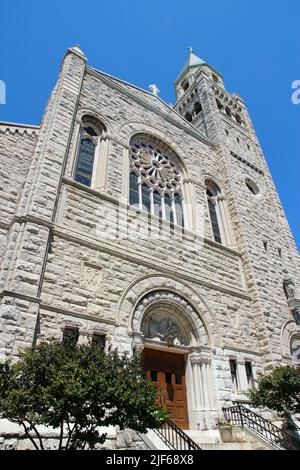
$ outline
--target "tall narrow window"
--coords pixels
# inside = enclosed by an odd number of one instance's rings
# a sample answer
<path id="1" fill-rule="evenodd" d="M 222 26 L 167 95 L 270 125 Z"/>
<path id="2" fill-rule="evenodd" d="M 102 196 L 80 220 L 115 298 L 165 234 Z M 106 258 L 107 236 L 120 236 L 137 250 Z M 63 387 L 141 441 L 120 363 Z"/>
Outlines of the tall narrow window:
<path id="1" fill-rule="evenodd" d="M 183 90 L 184 91 L 185 91 L 189 88 L 189 84 L 188 81 L 183 81 L 185 82 L 182 82 L 181 86 Z"/>
<path id="2" fill-rule="evenodd" d="M 133 172 L 131 172 L 130 175 L 130 205 L 137 207 L 139 206 L 139 202 L 138 185 L 138 176 Z"/>
<path id="3" fill-rule="evenodd" d="M 99 135 L 101 134 L 103 127 L 95 118 L 87 116 L 82 117 L 82 128 L 80 132 L 80 139 L 74 175 L 74 180 L 86 186 L 92 187 L 92 180 L 94 164 L 96 149 L 99 143 Z"/>
<path id="4" fill-rule="evenodd" d="M 93 171 L 94 159 L 96 144 L 88 138 L 82 138 L 80 144 L 79 151 L 76 168 L 75 175 L 75 181 L 79 182 L 87 186 L 91 186 L 92 175 Z"/>
<path id="5" fill-rule="evenodd" d="M 177 225 L 184 226 L 183 210 L 182 205 L 182 199 L 180 195 L 176 194 L 174 198 L 176 215 L 176 221 Z"/>
<path id="6" fill-rule="evenodd" d="M 196 116 L 197 115 L 202 111 L 202 107 L 200 103 L 198 102 L 196 102 L 194 106 L 194 111 Z"/>
<path id="7" fill-rule="evenodd" d="M 229 106 L 228 105 L 225 109 L 226 114 L 230 117 L 232 116 L 231 110 Z"/>
<path id="8" fill-rule="evenodd" d="M 166 220 L 167 220 L 173 223 L 174 221 L 173 213 L 172 208 L 172 202 L 171 198 L 169 194 L 165 194 L 165 200 L 164 198 L 165 206 L 165 214 Z"/>
<path id="9" fill-rule="evenodd" d="M 146 183 L 142 184 L 142 207 L 144 211 L 150 212 L 151 210 L 151 204 L 150 193 L 150 189 Z"/>
<path id="10" fill-rule="evenodd" d="M 237 391 L 238 389 L 237 369 L 237 364 L 236 360 L 231 359 L 229 362 L 230 366 L 231 377 L 232 383 L 234 387 L 234 390 Z"/>
<path id="11" fill-rule="evenodd" d="M 155 190 L 153 193 L 153 200 L 154 210 L 154 214 L 159 217 L 162 217 L 161 200 L 161 196 L 159 192 Z"/>
<path id="12" fill-rule="evenodd" d="M 216 102 L 219 110 L 223 112 L 224 111 L 224 107 L 222 103 L 217 99 L 216 98 Z"/>
<path id="13" fill-rule="evenodd" d="M 132 206 L 139 207 L 148 212 L 175 224 L 183 226 L 184 223 L 182 203 L 183 199 L 182 192 L 182 180 L 181 173 L 178 167 L 177 158 L 173 151 L 165 146 L 163 143 L 158 144 L 157 140 L 149 138 L 142 134 L 137 136 L 131 141 L 130 168 L 130 182 L 129 201 Z"/>
<path id="14" fill-rule="evenodd" d="M 223 244 L 230 247 L 235 247 L 236 242 L 235 241 L 234 235 L 230 221 L 229 214 L 227 207 L 226 201 L 220 190 L 219 186 L 213 181 L 208 178 L 205 182 L 208 213 L 210 222 L 212 235 L 214 240 L 218 243 Z"/>
<path id="15" fill-rule="evenodd" d="M 218 191 L 212 189 L 215 189 L 210 187 L 209 186 L 206 191 L 211 224 L 214 238 L 216 242 L 221 243 L 222 243 L 222 239 L 221 236 L 219 223 L 217 211 L 217 206 L 218 202 L 217 199 L 218 195 Z"/>
<path id="16" fill-rule="evenodd" d="M 241 125 L 243 125 L 244 124 L 242 119 L 240 115 L 239 114 L 235 114 L 236 121 Z"/>
<path id="17" fill-rule="evenodd" d="M 300 364 L 300 335 L 293 335 L 291 339 L 290 346 L 291 357 L 295 363 Z"/>

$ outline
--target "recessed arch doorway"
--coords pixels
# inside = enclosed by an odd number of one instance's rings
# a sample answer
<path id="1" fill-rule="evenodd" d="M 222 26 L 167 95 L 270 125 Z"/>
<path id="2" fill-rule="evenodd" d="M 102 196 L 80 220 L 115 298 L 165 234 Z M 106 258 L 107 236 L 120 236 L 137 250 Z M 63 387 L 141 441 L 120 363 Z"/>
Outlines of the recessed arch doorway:
<path id="1" fill-rule="evenodd" d="M 134 328 L 133 335 L 135 347 L 143 352 L 144 368 L 149 379 L 154 383 L 158 390 L 158 402 L 170 410 L 172 420 L 183 429 L 197 429 L 205 413 L 213 407 L 210 364 L 212 354 L 209 337 L 203 321 L 192 305 L 179 294 L 165 290 L 156 290 L 145 295 L 137 302 L 132 321 Z"/>

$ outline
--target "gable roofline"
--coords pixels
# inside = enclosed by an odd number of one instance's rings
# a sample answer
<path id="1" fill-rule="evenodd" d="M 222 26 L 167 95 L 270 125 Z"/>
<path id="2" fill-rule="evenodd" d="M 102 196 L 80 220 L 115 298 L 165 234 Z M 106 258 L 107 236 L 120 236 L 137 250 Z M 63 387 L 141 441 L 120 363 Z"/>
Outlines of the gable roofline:
<path id="1" fill-rule="evenodd" d="M 199 131 L 171 106 L 164 101 L 158 96 L 139 87 L 130 83 L 87 65 L 86 68 L 86 73 L 99 77 L 111 85 L 120 92 L 135 100 L 139 104 L 160 115 L 165 119 L 174 125 L 184 130 L 192 136 L 213 148 L 215 148 L 215 144 Z M 134 88 L 147 96 L 154 97 L 174 114 L 177 118 L 179 117 L 181 122 L 172 118 L 170 114 L 165 113 L 160 109 L 147 101 L 134 94 Z M 126 89 L 121 85 L 125 85 L 130 89 Z"/>
<path id="2" fill-rule="evenodd" d="M 27 124 L 21 123 L 12 122 L 6 121 L 0 121 L 0 126 L 9 127 L 30 128 L 28 129 L 40 129 L 40 125 Z"/>

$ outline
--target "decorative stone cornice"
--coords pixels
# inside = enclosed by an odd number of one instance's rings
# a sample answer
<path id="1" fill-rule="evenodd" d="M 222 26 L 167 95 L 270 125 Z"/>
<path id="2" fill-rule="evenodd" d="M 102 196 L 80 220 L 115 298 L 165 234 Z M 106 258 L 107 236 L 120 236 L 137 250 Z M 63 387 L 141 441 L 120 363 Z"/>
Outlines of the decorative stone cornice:
<path id="1" fill-rule="evenodd" d="M 258 173 L 263 176 L 265 175 L 264 171 L 259 168 L 255 165 L 251 163 L 244 158 L 236 154 L 235 152 L 231 151 L 230 154 L 235 158 L 243 163 Z"/>
<path id="2" fill-rule="evenodd" d="M 111 325 L 115 325 L 115 321 L 107 319 L 100 317 L 99 318 L 95 315 L 91 315 L 83 313 L 74 312 L 73 310 L 71 311 L 63 308 L 57 307 L 54 305 L 45 304 L 41 298 L 40 301 L 40 309 L 45 310 L 64 315 L 79 318 L 85 320 L 89 320 L 94 322 L 103 323 Z"/>
<path id="3" fill-rule="evenodd" d="M 203 363 L 210 364 L 212 360 L 212 355 L 203 355 L 208 353 L 191 353 L 189 357 L 191 364 L 201 364 Z"/>
<path id="4" fill-rule="evenodd" d="M 60 237 L 67 240 L 71 240 L 77 243 L 81 243 L 82 245 L 101 250 L 114 256 L 117 255 L 121 258 L 127 261 L 129 255 L 132 262 L 157 270 L 157 260 L 154 256 L 148 255 L 150 256 L 140 256 L 134 251 L 127 248 L 125 252 L 123 248 L 109 242 L 100 241 L 86 236 L 66 227 L 56 225 L 54 228 L 54 232 Z M 247 300 L 253 300 L 245 290 L 228 287 L 224 284 L 211 282 L 202 276 L 193 276 L 188 273 L 186 269 L 178 269 L 177 273 L 177 277 L 212 289 L 221 292 L 235 296 L 235 297 Z M 160 273 L 173 274 L 174 272 L 174 267 L 167 263 L 164 263 L 160 268 Z M 228 252 L 233 250 L 227 249 Z"/>
<path id="5" fill-rule="evenodd" d="M 0 122 L 0 132 L 4 134 L 8 133 L 12 135 L 14 134 L 18 134 L 21 136 L 30 135 L 28 136 L 36 137 L 38 136 L 40 128 L 40 126 L 33 125 L 29 125 L 14 123 L 4 122 Z"/>
<path id="6" fill-rule="evenodd" d="M 0 292 L 0 298 L 7 297 L 17 298 L 23 300 L 30 302 L 37 303 L 41 303 L 41 298 L 33 296 L 31 296 L 21 293 L 14 291 L 6 290 L 2 290 L 4 291 Z"/>

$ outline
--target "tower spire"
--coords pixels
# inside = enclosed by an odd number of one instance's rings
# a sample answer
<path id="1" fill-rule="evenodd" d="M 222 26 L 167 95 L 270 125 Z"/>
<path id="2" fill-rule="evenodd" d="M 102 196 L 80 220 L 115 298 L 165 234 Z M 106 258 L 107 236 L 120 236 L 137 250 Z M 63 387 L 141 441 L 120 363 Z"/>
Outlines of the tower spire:
<path id="1" fill-rule="evenodd" d="M 207 65 L 207 63 L 196 55 L 193 50 L 191 46 L 187 46 L 189 53 L 188 57 L 185 63 L 183 68 L 180 73 L 176 81 L 176 82 L 181 78 L 183 74 L 191 68 L 196 67 L 202 66 L 203 65 Z"/>

